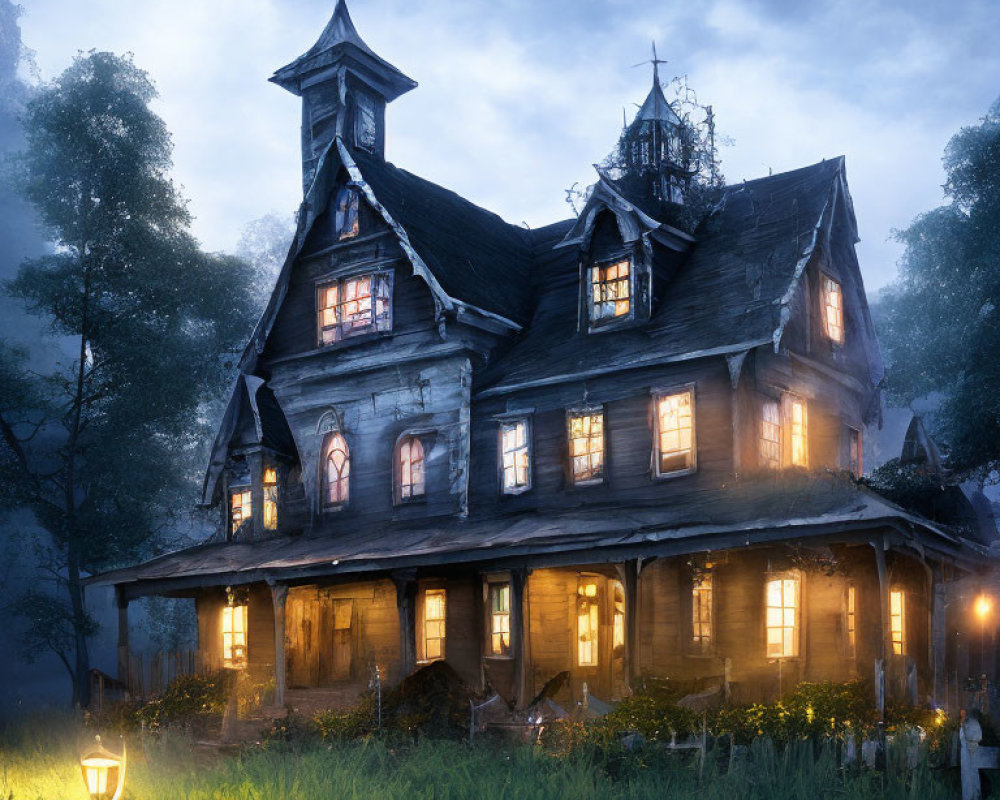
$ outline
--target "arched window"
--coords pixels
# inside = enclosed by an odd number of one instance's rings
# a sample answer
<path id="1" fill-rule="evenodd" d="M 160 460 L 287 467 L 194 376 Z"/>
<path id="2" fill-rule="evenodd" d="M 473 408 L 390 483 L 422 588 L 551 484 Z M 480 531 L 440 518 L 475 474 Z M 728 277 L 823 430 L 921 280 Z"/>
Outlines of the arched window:
<path id="1" fill-rule="evenodd" d="M 323 501 L 325 507 L 340 507 L 346 504 L 349 498 L 349 487 L 350 457 L 348 445 L 342 434 L 338 433 L 330 433 L 327 438 L 323 451 L 322 471 Z"/>
<path id="2" fill-rule="evenodd" d="M 396 502 L 406 502 L 424 496 L 425 490 L 424 456 L 422 442 L 418 437 L 410 435 L 402 438 L 397 446 L 396 475 Z"/>

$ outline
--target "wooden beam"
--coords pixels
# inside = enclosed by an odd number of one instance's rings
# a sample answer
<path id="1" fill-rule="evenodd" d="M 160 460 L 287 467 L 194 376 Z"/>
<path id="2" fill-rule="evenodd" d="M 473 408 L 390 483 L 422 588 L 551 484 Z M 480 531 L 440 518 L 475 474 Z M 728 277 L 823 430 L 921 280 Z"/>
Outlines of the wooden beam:
<path id="1" fill-rule="evenodd" d="M 930 642 L 933 682 L 934 701 L 941 707 L 947 707 L 948 702 L 947 693 L 946 648 L 947 639 L 946 622 L 946 610 L 948 586 L 941 578 L 941 571 L 940 566 L 932 575 L 931 590 L 932 601 Z"/>
<path id="2" fill-rule="evenodd" d="M 516 707 L 525 708 L 528 702 L 532 699 L 529 695 L 528 680 L 529 671 L 527 662 L 530 657 L 530 644 L 526 620 L 525 606 L 528 576 L 528 570 L 524 568 L 511 570 L 510 600 L 511 654 L 514 660 L 515 674 L 514 686 Z"/>
<path id="3" fill-rule="evenodd" d="M 396 588 L 397 608 L 399 620 L 399 632 L 400 636 L 399 653 L 399 678 L 400 682 L 412 673 L 416 664 L 416 601 L 417 591 L 416 572 L 408 571 L 393 573 L 392 578 Z"/>
<path id="4" fill-rule="evenodd" d="M 286 627 L 286 603 L 288 587 L 285 583 L 269 582 L 272 600 L 274 626 L 274 674 L 275 682 L 274 707 L 283 708 L 285 704 L 286 676 L 286 660 L 285 649 Z"/>
<path id="5" fill-rule="evenodd" d="M 625 612 L 624 623 L 625 645 L 624 663 L 625 679 L 628 687 L 633 689 L 640 673 L 639 624 L 639 582 L 642 569 L 642 558 L 628 560 L 616 566 L 624 590 Z"/>
<path id="6" fill-rule="evenodd" d="M 889 667 L 889 660 L 892 653 L 891 636 L 890 595 L 890 588 L 885 556 L 885 544 L 884 539 L 880 538 L 871 541 L 874 552 L 879 584 L 881 633 L 876 651 L 879 655 L 878 660 L 881 664 L 881 671 L 876 667 L 876 681 L 881 683 L 881 689 L 876 685 L 876 699 L 880 701 L 878 711 L 880 720 L 884 718 L 885 690 L 891 674 Z"/>
<path id="7" fill-rule="evenodd" d="M 118 610 L 118 635 L 117 664 L 118 680 L 125 684 L 131 690 L 129 679 L 130 654 L 129 637 L 128 606 L 130 602 L 120 588 L 116 586 L 116 602 Z"/>

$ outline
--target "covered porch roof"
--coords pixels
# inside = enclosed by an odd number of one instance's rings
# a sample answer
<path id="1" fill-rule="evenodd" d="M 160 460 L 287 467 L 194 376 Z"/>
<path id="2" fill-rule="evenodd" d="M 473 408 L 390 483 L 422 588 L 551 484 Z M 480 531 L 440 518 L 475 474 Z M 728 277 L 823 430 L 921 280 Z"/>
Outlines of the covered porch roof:
<path id="1" fill-rule="evenodd" d="M 762 476 L 698 493 L 690 502 L 654 506 L 611 507 L 547 513 L 540 511 L 484 519 L 352 524 L 352 531 L 337 534 L 281 536 L 262 541 L 209 543 L 170 553 L 136 566 L 113 571 L 89 578 L 88 585 L 115 585 L 127 597 L 190 591 L 203 587 L 267 581 L 294 582 L 385 573 L 400 569 L 466 564 L 495 568 L 522 566 L 536 567 L 615 562 L 628 559 L 757 546 L 789 541 L 816 544 L 867 542 L 882 536 L 885 546 L 909 549 L 924 557 L 972 570 L 986 558 L 985 548 L 949 530 L 904 510 L 839 474 L 803 475 Z"/>

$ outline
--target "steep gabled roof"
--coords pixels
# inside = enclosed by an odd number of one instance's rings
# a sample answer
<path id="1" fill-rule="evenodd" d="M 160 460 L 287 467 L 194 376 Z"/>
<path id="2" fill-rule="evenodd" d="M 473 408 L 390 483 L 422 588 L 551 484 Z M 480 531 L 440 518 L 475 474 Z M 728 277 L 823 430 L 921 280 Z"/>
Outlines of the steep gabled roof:
<path id="1" fill-rule="evenodd" d="M 578 298 L 578 266 L 575 254 L 554 263 L 552 273 L 544 276 L 536 313 L 519 342 L 491 370 L 480 395 L 499 394 L 516 388 L 564 381 L 577 376 L 594 375 L 620 369 L 742 351 L 768 344 L 778 348 L 794 292 L 821 236 L 828 233 L 838 207 L 854 222 L 842 156 L 800 169 L 727 187 L 718 206 L 696 233 L 697 244 L 667 286 L 649 323 L 642 327 L 591 335 L 577 331 L 576 319 Z"/>

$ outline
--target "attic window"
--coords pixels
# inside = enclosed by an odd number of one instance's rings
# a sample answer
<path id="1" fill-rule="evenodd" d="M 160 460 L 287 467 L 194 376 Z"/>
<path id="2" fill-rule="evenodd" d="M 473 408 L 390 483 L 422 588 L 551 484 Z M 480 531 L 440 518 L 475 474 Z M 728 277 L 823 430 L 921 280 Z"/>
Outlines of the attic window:
<path id="1" fill-rule="evenodd" d="M 405 503 L 424 496 L 425 490 L 424 452 L 422 442 L 417 436 L 409 435 L 401 439 L 397 448 L 397 476 L 396 499 L 397 503 Z"/>
<path id="2" fill-rule="evenodd" d="M 391 308 L 392 281 L 390 273 L 369 273 L 323 284 L 318 287 L 317 294 L 319 333 L 319 342 L 321 346 L 333 344 L 351 336 L 372 332 L 390 332 L 392 327 Z"/>
<path id="3" fill-rule="evenodd" d="M 503 421 L 500 426 L 501 468 L 502 489 L 504 494 L 518 494 L 529 489 L 531 484 L 529 420 L 526 418 Z"/>
<path id="4" fill-rule="evenodd" d="M 575 484 L 582 485 L 601 482 L 604 478 L 604 415 L 602 411 L 594 412 L 575 412 L 568 415 L 568 427 L 572 479 Z"/>
<path id="5" fill-rule="evenodd" d="M 593 265 L 590 269 L 590 319 L 594 324 L 628 316 L 631 311 L 631 259 L 625 258 L 610 263 Z"/>
<path id="6" fill-rule="evenodd" d="M 688 389 L 677 393 L 655 396 L 655 432 L 656 440 L 655 465 L 655 475 L 662 476 L 685 473 L 694 469 L 695 463 L 693 396 L 693 389 Z"/>
<path id="7" fill-rule="evenodd" d="M 244 523 L 252 519 L 252 496 L 250 487 L 241 487 L 232 490 L 230 493 L 230 530 L 231 534 L 235 534 Z"/>
<path id="8" fill-rule="evenodd" d="M 357 191 L 351 187 L 344 185 L 339 188 L 336 196 L 335 207 L 335 233 L 339 240 L 344 240 L 356 237 L 359 232 L 359 197 Z"/>
<path id="9" fill-rule="evenodd" d="M 371 153 L 376 152 L 377 140 L 376 109 L 374 99 L 369 95 L 362 92 L 356 92 L 355 139 L 357 146 Z"/>
<path id="10" fill-rule="evenodd" d="M 277 530 L 277 473 L 276 469 L 272 467 L 264 468 L 263 477 L 263 521 L 265 530 Z"/>
<path id="11" fill-rule="evenodd" d="M 844 331 L 843 298 L 840 284 L 828 276 L 822 275 L 823 314 L 826 335 L 834 342 L 841 345 L 844 341 Z"/>

